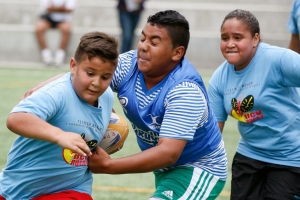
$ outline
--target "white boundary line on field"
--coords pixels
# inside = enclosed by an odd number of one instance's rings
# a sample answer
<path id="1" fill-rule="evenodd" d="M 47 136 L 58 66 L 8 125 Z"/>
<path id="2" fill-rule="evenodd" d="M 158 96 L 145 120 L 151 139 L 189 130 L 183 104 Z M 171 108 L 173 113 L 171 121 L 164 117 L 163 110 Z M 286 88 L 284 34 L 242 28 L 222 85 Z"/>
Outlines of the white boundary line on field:
<path id="1" fill-rule="evenodd" d="M 137 188 L 121 187 L 116 187 L 100 186 L 93 186 L 93 190 L 98 191 L 107 191 L 122 192 L 126 192 L 143 193 L 153 193 L 155 190 L 151 188 Z M 220 195 L 221 196 L 229 197 L 230 196 L 230 192 L 228 191 L 222 191 Z"/>

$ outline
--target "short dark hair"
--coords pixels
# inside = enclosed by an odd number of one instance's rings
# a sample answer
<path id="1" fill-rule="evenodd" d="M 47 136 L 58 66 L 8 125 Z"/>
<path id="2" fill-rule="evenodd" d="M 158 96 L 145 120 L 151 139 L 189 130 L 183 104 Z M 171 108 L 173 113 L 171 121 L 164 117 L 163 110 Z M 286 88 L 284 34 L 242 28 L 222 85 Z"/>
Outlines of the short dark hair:
<path id="1" fill-rule="evenodd" d="M 224 19 L 222 23 L 221 28 L 221 30 L 226 20 L 235 18 L 242 21 L 247 28 L 248 28 L 251 33 L 252 37 L 254 37 L 256 33 L 260 34 L 260 30 L 259 23 L 255 16 L 250 12 L 245 10 L 237 9 L 233 11 L 232 11 L 228 14 L 227 15 Z"/>
<path id="2" fill-rule="evenodd" d="M 76 62 L 80 63 L 82 61 L 87 57 L 90 61 L 92 57 L 100 57 L 98 58 L 105 60 L 103 61 L 108 61 L 117 66 L 118 58 L 118 42 L 115 38 L 104 33 L 95 31 L 96 32 L 90 32 L 85 34 L 80 38 L 80 42 L 76 50 L 74 58 L 75 58 Z"/>
<path id="3" fill-rule="evenodd" d="M 175 48 L 179 46 L 183 46 L 185 49 L 185 54 L 188 47 L 189 39 L 190 39 L 189 24 L 185 17 L 180 14 L 179 12 L 172 10 L 166 10 L 164 11 L 160 11 L 155 14 L 148 17 L 147 23 L 161 27 L 166 28 L 169 34 L 172 41 L 173 48 Z"/>

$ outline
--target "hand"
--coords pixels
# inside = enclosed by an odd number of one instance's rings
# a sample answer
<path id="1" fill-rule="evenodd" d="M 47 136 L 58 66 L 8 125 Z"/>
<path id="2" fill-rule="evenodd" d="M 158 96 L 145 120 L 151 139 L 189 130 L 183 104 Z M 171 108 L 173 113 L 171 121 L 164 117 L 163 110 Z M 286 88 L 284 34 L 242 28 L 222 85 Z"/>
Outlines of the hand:
<path id="1" fill-rule="evenodd" d="M 84 156 L 88 156 L 92 155 L 90 149 L 86 143 L 86 142 L 79 134 L 71 132 L 65 132 L 62 134 L 60 134 L 58 139 L 56 143 L 57 144 L 62 147 L 65 148 L 72 150 L 74 152 Z"/>
<path id="2" fill-rule="evenodd" d="M 111 159 L 109 155 L 101 148 L 98 146 L 95 148 L 92 155 L 88 157 L 88 166 L 91 172 L 96 173 L 105 173 L 105 168 L 107 168 Z"/>

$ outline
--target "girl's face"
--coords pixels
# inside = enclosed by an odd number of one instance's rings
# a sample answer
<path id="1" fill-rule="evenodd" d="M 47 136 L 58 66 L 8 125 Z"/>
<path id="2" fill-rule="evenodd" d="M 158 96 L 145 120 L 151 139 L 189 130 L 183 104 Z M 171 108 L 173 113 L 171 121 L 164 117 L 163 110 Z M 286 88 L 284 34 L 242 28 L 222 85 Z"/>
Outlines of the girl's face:
<path id="1" fill-rule="evenodd" d="M 242 21 L 235 18 L 233 18 L 225 21 L 221 29 L 221 39 L 220 48 L 223 55 L 227 61 L 235 66 L 235 70 L 238 71 L 244 69 L 250 62 L 254 55 L 258 45 L 259 41 L 259 35 L 257 32 L 253 38 L 250 31 L 250 30 Z"/>

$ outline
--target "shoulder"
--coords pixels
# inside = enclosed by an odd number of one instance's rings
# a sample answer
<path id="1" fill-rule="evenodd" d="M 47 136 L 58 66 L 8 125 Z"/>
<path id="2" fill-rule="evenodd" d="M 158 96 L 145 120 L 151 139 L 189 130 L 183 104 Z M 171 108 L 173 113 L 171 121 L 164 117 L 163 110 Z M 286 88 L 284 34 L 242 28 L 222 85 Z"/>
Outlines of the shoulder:
<path id="1" fill-rule="evenodd" d="M 47 96 L 51 96 L 54 101 L 58 101 L 64 99 L 73 98 L 70 96 L 75 95 L 75 92 L 72 86 L 71 78 L 71 74 L 70 73 L 66 73 L 65 75 L 47 84 L 35 92 L 37 92 L 45 94 L 47 94 Z"/>
<path id="2" fill-rule="evenodd" d="M 294 59 L 298 59 L 299 58 L 299 54 L 289 49 L 281 47 L 271 45 L 264 43 L 260 43 L 259 48 L 257 52 L 260 56 L 259 56 L 261 60 L 268 61 L 266 62 L 271 61 L 273 64 L 285 62 L 290 62 Z"/>
<path id="3" fill-rule="evenodd" d="M 185 82 L 178 83 L 169 91 L 167 95 L 167 99 L 172 99 L 176 98 L 183 99 L 187 101 L 199 101 L 199 98 L 202 98 L 203 94 L 203 92 L 200 87 L 197 83 L 188 81 L 183 81 Z"/>
<path id="4" fill-rule="evenodd" d="M 258 47 L 257 52 L 259 54 L 261 54 L 261 52 L 265 53 L 262 55 L 264 55 L 281 54 L 285 52 L 287 49 L 282 47 L 276 46 L 271 45 L 266 43 L 260 42 Z M 272 56 L 275 58 L 277 58 L 274 55 Z"/>
<path id="5" fill-rule="evenodd" d="M 67 73 L 61 77 L 47 84 L 41 88 L 39 89 L 42 91 L 60 90 L 64 90 L 65 89 L 70 88 L 68 84 L 69 82 L 71 85 L 71 73 L 69 72 Z"/>

